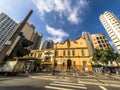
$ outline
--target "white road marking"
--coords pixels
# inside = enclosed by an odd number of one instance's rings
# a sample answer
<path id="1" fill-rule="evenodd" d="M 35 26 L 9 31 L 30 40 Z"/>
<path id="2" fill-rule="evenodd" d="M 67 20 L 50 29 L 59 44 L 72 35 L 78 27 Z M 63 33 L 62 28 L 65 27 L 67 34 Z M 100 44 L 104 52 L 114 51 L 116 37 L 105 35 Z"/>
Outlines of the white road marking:
<path id="1" fill-rule="evenodd" d="M 59 87 L 51 86 L 45 86 L 45 88 L 53 89 L 58 90 L 74 90 L 76 89 L 71 89 Z"/>
<path id="2" fill-rule="evenodd" d="M 85 87 L 81 86 L 77 86 L 67 85 L 59 84 L 51 83 L 50 85 L 60 86 L 67 87 L 78 88 L 82 89 L 80 88 L 84 89 L 88 89 Z"/>
<path id="3" fill-rule="evenodd" d="M 82 81 L 79 80 L 78 83 L 87 84 L 88 84 L 92 85 L 90 84 L 94 85 L 98 85 L 107 86 L 120 87 L 120 85 L 110 84 L 105 84 L 94 82 L 88 82 L 84 81 L 86 82 Z"/>
<path id="4" fill-rule="evenodd" d="M 84 84 L 76 83 L 72 83 L 64 81 L 53 81 L 53 83 L 51 83 L 47 86 L 44 87 L 46 88 L 58 90 L 71 90 L 82 89 L 86 90 L 87 88 L 87 86 L 86 88 Z"/>
<path id="5" fill-rule="evenodd" d="M 106 87 L 100 86 L 99 87 L 103 90 L 109 90 L 105 88 Z"/>
<path id="6" fill-rule="evenodd" d="M 78 85 L 85 86 L 84 84 L 76 83 L 70 83 L 66 82 L 54 81 L 54 83 L 58 83 L 61 84 L 59 83 L 64 84 L 74 85 Z"/>
<path id="7" fill-rule="evenodd" d="M 80 81 L 77 83 L 88 84 L 100 85 L 108 86 L 109 85 L 105 84 L 94 82 L 88 82 Z"/>
<path id="8" fill-rule="evenodd" d="M 76 74 L 77 78 L 79 76 L 77 72 Z"/>

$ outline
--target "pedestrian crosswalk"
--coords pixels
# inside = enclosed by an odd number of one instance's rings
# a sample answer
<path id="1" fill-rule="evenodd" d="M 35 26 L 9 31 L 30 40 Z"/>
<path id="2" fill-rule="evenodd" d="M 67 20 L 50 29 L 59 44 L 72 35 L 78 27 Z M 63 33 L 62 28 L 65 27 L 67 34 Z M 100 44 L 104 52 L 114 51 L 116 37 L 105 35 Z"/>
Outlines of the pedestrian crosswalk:
<path id="1" fill-rule="evenodd" d="M 79 83 L 75 83 L 64 81 L 54 81 L 47 86 L 44 87 L 47 89 L 49 89 L 54 90 L 52 89 L 57 90 L 74 90 L 78 89 L 81 90 L 79 89 L 85 90 L 88 88 L 84 85 L 86 84 Z"/>

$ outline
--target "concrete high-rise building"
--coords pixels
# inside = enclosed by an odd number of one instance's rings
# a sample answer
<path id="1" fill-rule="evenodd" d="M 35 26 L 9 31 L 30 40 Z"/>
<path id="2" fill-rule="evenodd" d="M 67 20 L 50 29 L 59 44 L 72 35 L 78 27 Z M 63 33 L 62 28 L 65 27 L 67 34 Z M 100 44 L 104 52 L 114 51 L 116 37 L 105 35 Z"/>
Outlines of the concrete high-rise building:
<path id="1" fill-rule="evenodd" d="M 102 13 L 99 18 L 104 27 L 107 32 L 109 36 L 113 42 L 118 51 L 119 55 L 120 53 L 120 20 L 112 13 L 108 11 L 105 11 L 103 15 Z"/>
<path id="2" fill-rule="evenodd" d="M 20 31 L 23 32 L 23 36 L 24 35 L 26 39 L 31 40 L 34 38 L 32 37 L 35 32 L 35 26 L 32 24 L 26 23 L 22 30 Z"/>
<path id="3" fill-rule="evenodd" d="M 0 13 L 0 52 L 4 46 L 5 45 L 10 44 L 10 42 L 8 41 L 13 34 L 14 32 L 14 30 L 13 30 L 17 24 L 17 23 L 8 16 L 6 14 L 2 13 Z"/>
<path id="4" fill-rule="evenodd" d="M 51 40 L 43 42 L 41 50 L 53 48 L 54 46 L 54 42 Z"/>
<path id="5" fill-rule="evenodd" d="M 27 39 L 31 41 L 32 41 L 34 37 L 33 36 L 35 32 L 35 28 L 33 24 L 26 23 L 22 30 L 20 31 L 24 33 L 23 34 L 25 37 Z M 11 45 L 11 46 L 8 50 L 7 52 L 9 52 L 9 57 L 15 57 L 16 55 L 17 49 L 20 48 L 20 43 L 22 42 L 19 42 L 19 41 L 21 37 L 19 36 L 17 36 L 15 40 Z M 20 23 L 16 26 L 15 30 L 17 27 L 19 27 Z"/>
<path id="6" fill-rule="evenodd" d="M 37 33 L 37 31 L 34 35 L 34 37 L 32 41 L 34 42 L 34 43 L 31 48 L 34 50 L 39 50 L 41 45 L 42 36 L 44 35 L 40 34 Z"/>
<path id="7" fill-rule="evenodd" d="M 21 31 L 24 27 L 27 22 L 27 21 L 31 15 L 33 11 L 31 10 L 27 15 L 24 20 L 23 20 L 21 24 L 15 26 L 15 28 L 11 31 L 12 32 L 8 34 L 9 39 L 8 37 L 6 41 L 5 40 L 5 45 L 3 45 L 2 49 L 1 47 L 0 56 L 0 62 L 2 62 L 2 61 L 10 59 L 9 56 L 15 51 L 12 51 L 16 49 L 16 45 L 17 46 L 20 44 L 17 42 L 20 42 L 24 39 L 24 40 L 26 39 L 20 37 L 20 36 L 24 37 L 21 32 Z M 6 25 L 6 28 L 8 25 L 12 26 L 11 22 L 12 24 L 12 21 L 6 20 L 9 21 L 9 24 Z M 2 20 L 6 17 L 4 15 L 4 18 L 3 16 L 1 20 Z M 5 24 L 4 22 L 2 26 L 7 23 L 6 21 Z M 8 33 L 8 31 L 5 32 Z M 19 47 L 18 47 L 19 49 L 21 48 Z M 4 20 L 5 21 L 7 18 Z M 21 45 L 22 47 L 22 42 Z"/>
<path id="8" fill-rule="evenodd" d="M 87 46 L 88 46 L 88 51 L 90 56 L 93 56 L 93 51 L 94 49 L 91 37 L 91 34 L 88 32 L 82 32 L 82 37 L 85 38 Z"/>
<path id="9" fill-rule="evenodd" d="M 46 42 L 42 42 L 41 50 L 43 50 L 47 48 L 47 45 L 48 41 L 44 41 Z"/>
<path id="10" fill-rule="evenodd" d="M 105 49 L 111 47 L 111 46 L 108 41 L 105 35 L 106 34 L 92 34 L 91 36 L 94 48 L 95 49 Z"/>
<path id="11" fill-rule="evenodd" d="M 43 50 L 42 49 L 43 42 L 41 42 L 39 50 Z"/>

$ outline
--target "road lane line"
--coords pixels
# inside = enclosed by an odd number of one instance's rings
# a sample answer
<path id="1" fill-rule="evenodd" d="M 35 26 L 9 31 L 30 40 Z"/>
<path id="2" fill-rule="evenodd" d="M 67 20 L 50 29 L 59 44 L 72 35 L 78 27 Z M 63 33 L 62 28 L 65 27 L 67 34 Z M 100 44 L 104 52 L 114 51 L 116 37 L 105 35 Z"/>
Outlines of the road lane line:
<path id="1" fill-rule="evenodd" d="M 109 90 L 105 88 L 106 87 L 100 86 L 99 87 L 103 90 Z"/>
<path id="2" fill-rule="evenodd" d="M 59 87 L 47 86 L 44 87 L 46 88 L 58 90 L 74 90 L 76 89 L 71 89 Z"/>

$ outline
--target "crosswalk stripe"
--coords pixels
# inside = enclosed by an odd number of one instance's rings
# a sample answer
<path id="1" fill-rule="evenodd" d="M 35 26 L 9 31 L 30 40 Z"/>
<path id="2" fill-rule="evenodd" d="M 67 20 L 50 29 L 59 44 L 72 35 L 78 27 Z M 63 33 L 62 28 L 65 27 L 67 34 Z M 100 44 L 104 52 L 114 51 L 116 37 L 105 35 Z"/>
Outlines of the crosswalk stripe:
<path id="1" fill-rule="evenodd" d="M 67 87 L 77 88 L 88 89 L 86 87 L 80 86 L 75 86 L 67 85 L 59 84 L 51 83 L 50 85 L 62 86 Z"/>
<path id="2" fill-rule="evenodd" d="M 85 86 L 85 84 L 77 83 L 70 83 L 66 82 L 54 81 L 54 83 L 66 84 L 73 85 L 78 85 Z"/>
<path id="3" fill-rule="evenodd" d="M 51 83 L 47 86 L 44 87 L 46 88 L 58 90 L 73 90 L 80 89 L 84 89 L 84 90 L 88 88 L 84 86 L 86 85 L 85 84 L 77 83 L 73 83 L 65 81 L 53 81 L 53 83 Z"/>
<path id="4" fill-rule="evenodd" d="M 109 90 L 105 88 L 106 87 L 100 86 L 99 87 L 103 90 Z"/>
<path id="5" fill-rule="evenodd" d="M 74 90 L 76 89 L 71 89 L 59 87 L 47 86 L 44 87 L 46 88 L 58 90 Z"/>

